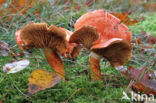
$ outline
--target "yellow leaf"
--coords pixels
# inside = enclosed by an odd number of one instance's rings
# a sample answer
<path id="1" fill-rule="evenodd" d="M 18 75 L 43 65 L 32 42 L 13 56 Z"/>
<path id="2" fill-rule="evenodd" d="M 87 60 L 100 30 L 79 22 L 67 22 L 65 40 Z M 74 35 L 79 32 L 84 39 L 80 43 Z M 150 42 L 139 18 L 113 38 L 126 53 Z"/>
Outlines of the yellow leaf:
<path id="1" fill-rule="evenodd" d="M 39 91 L 44 90 L 46 89 L 54 86 L 60 82 L 61 78 L 56 75 L 55 74 L 42 69 L 37 69 L 33 71 L 30 75 L 30 76 L 28 80 L 29 81 L 28 88 L 28 95 L 31 95 Z"/>

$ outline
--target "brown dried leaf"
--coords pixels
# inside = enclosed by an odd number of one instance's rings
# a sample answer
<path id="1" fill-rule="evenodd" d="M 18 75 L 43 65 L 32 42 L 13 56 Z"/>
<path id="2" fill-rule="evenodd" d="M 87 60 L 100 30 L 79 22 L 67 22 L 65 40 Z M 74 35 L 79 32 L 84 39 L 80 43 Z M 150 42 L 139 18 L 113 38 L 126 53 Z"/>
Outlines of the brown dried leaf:
<path id="1" fill-rule="evenodd" d="M 110 13 L 115 16 L 121 20 L 120 22 L 123 23 L 128 26 L 129 25 L 133 25 L 138 22 L 137 21 L 136 19 L 131 20 L 129 17 L 129 14 L 125 12 L 120 13 L 116 13 L 112 12 Z"/>
<path id="2" fill-rule="evenodd" d="M 146 3 L 145 6 L 145 8 L 149 11 L 156 11 L 156 3 Z"/>
<path id="3" fill-rule="evenodd" d="M 128 76 L 130 79 L 137 81 L 133 84 L 132 88 L 136 90 L 137 91 L 141 92 L 142 93 L 148 94 L 152 94 L 156 95 L 156 87 L 155 83 L 156 85 L 156 80 L 154 79 L 151 80 L 150 77 L 150 71 L 146 69 L 148 68 L 144 67 L 140 69 L 135 68 L 133 67 L 129 67 L 129 73 L 127 73 L 127 71 L 123 73 L 127 80 Z"/>
<path id="4" fill-rule="evenodd" d="M 0 51 L 2 56 L 8 56 L 9 51 L 8 48 L 9 44 L 5 42 L 1 41 L 0 42 Z"/>
<path id="5" fill-rule="evenodd" d="M 5 3 L 7 3 L 8 5 L 6 8 L 3 8 L 0 10 L 1 14 L 0 12 L 0 17 L 6 17 L 6 15 L 8 15 L 7 18 L 9 22 L 11 20 L 13 16 L 7 14 L 15 14 L 20 13 L 20 15 L 22 15 L 26 14 L 29 9 L 29 8 L 33 7 L 37 5 L 36 2 L 39 2 L 43 4 L 47 4 L 48 6 L 48 4 L 47 0 L 12 0 L 9 5 L 8 3 L 6 1 L 2 0 L 3 1 L 0 0 L 0 6 L 4 4 Z M 40 14 L 39 9 L 36 9 L 34 12 L 34 14 Z"/>
<path id="6" fill-rule="evenodd" d="M 30 75 L 29 79 L 28 80 L 29 82 L 28 87 L 29 85 L 28 90 L 28 96 L 29 96 L 39 91 L 44 90 L 48 88 L 50 88 L 54 86 L 60 82 L 61 78 L 55 75 L 55 74 L 42 69 L 37 69 L 33 71 Z"/>
<path id="7" fill-rule="evenodd" d="M 61 3 L 65 4 L 71 1 L 67 0 L 57 0 L 57 2 L 56 0 L 54 4 L 56 5 L 60 5 Z"/>
<path id="8" fill-rule="evenodd" d="M 4 5 L 5 0 L 0 0 L 0 7 L 3 3 Z"/>
<path id="9" fill-rule="evenodd" d="M 1 50 L 1 55 L 5 57 L 8 56 L 9 52 L 8 50 Z"/>
<path id="10" fill-rule="evenodd" d="M 142 44 L 142 38 L 138 37 L 137 38 L 132 40 L 131 43 L 133 43 Z"/>
<path id="11" fill-rule="evenodd" d="M 0 40 L 0 49 L 3 50 L 1 49 L 6 50 L 4 49 L 8 48 L 9 44 Z"/>
<path id="12" fill-rule="evenodd" d="M 151 34 L 143 30 L 142 32 L 141 30 L 141 33 L 144 37 L 146 39 L 147 43 L 156 44 L 156 37 L 155 37 Z"/>
<path id="13" fill-rule="evenodd" d="M 88 7 L 92 6 L 94 3 L 95 2 L 97 1 L 95 0 L 86 0 L 85 5 Z"/>
<path id="14" fill-rule="evenodd" d="M 144 83 L 134 83 L 132 87 L 133 89 L 142 93 L 147 94 L 151 94 L 156 95 L 156 80 L 152 80 L 154 81 L 149 81 L 149 84 L 147 85 L 142 84 Z"/>
<path id="15" fill-rule="evenodd" d="M 149 43 L 156 44 L 156 37 L 152 36 L 154 35 L 150 35 L 146 37 L 147 42 Z"/>
<path id="16" fill-rule="evenodd" d="M 23 51 L 16 53 L 15 55 L 11 54 L 13 56 L 20 57 L 24 55 L 25 55 Z"/>
<path id="17" fill-rule="evenodd" d="M 139 82 L 141 82 L 146 85 L 148 80 L 149 80 L 149 72 L 148 72 L 146 67 L 140 68 L 142 69 L 138 69 L 131 67 L 129 67 L 130 75 L 129 75 L 131 79 L 135 80 Z"/>
<path id="18" fill-rule="evenodd" d="M 128 0 L 128 2 L 132 5 L 138 5 L 136 6 L 140 5 L 139 6 L 143 4 L 144 2 L 145 4 L 145 0 Z"/>

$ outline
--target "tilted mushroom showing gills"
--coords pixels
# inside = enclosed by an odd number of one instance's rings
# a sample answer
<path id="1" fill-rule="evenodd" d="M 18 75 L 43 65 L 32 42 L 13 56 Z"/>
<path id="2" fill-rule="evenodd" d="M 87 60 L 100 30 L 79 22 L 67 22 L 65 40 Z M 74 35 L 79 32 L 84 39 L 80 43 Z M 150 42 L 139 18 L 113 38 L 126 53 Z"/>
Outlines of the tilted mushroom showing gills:
<path id="1" fill-rule="evenodd" d="M 82 46 L 75 43 L 69 43 L 69 40 L 71 36 L 71 35 L 74 33 L 64 28 L 60 27 L 58 28 L 62 30 L 66 33 L 66 39 L 68 42 L 68 48 L 66 54 L 65 53 L 64 57 L 76 59 L 76 58 L 78 55 L 82 47 Z"/>
<path id="2" fill-rule="evenodd" d="M 62 61 L 58 54 L 59 53 L 63 55 L 65 53 L 66 53 L 68 47 L 68 43 L 66 39 L 66 35 L 64 31 L 63 31 L 57 27 L 53 25 L 49 27 L 44 23 L 30 23 L 26 25 L 22 28 L 23 29 L 17 31 L 15 34 L 17 44 L 19 45 L 21 49 L 25 50 L 27 49 L 38 48 L 42 48 L 46 58 L 48 62 L 52 68 L 53 70 L 56 74 L 57 75 L 63 79 L 65 79 L 65 75 L 64 68 Z"/>
<path id="3" fill-rule="evenodd" d="M 100 65 L 99 64 L 101 58 L 103 57 L 107 59 L 113 67 L 118 67 L 125 64 L 129 59 L 130 59 L 132 51 L 132 47 L 130 43 L 131 37 L 131 32 L 128 31 L 128 27 L 122 23 L 121 23 L 119 19 L 109 13 L 104 10 L 94 10 L 96 11 L 89 12 L 85 14 L 78 19 L 75 24 L 75 31 L 70 38 L 70 42 L 73 43 L 82 44 L 91 51 L 90 57 L 89 60 L 89 64 L 91 67 L 92 72 L 91 75 L 92 80 L 99 80 L 101 77 Z"/>

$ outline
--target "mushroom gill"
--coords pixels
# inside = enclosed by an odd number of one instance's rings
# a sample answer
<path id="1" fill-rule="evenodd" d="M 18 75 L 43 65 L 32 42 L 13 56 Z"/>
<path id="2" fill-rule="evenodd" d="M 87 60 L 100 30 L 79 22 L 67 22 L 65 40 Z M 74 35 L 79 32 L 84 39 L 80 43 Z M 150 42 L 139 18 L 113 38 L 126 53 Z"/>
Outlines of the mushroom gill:
<path id="1" fill-rule="evenodd" d="M 45 23 L 32 23 L 28 24 L 22 28 L 20 38 L 21 36 L 21 39 L 24 43 L 23 47 L 24 49 L 39 48 L 50 48 L 54 50 L 57 50 L 60 54 L 65 53 L 68 45 L 66 40 L 65 37 L 66 39 L 66 34 L 61 30 L 57 27 L 53 25 L 48 28 L 47 24 Z"/>
<path id="2" fill-rule="evenodd" d="M 83 44 L 86 48 L 90 49 L 93 44 L 93 42 L 94 42 L 99 39 L 99 34 L 97 32 L 96 28 L 89 26 L 83 26 L 83 27 L 77 30 L 71 35 L 70 40 L 71 43 Z"/>

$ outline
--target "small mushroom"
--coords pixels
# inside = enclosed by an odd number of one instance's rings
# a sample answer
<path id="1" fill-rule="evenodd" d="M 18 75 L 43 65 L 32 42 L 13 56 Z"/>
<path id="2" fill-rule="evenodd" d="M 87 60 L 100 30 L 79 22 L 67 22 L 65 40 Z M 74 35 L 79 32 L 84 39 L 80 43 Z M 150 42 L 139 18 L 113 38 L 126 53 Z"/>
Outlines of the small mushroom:
<path id="1" fill-rule="evenodd" d="M 70 41 L 68 42 L 72 43 L 83 44 L 83 46 L 90 50 L 91 52 L 89 60 L 89 64 L 91 67 L 91 79 L 95 81 L 96 80 L 100 80 L 101 76 L 100 66 L 99 63 L 101 58 L 103 57 L 107 59 L 110 63 L 112 67 L 116 67 L 115 68 L 123 65 L 130 59 L 132 51 L 132 47 L 130 43 L 131 37 L 131 32 L 129 31 L 127 26 L 120 22 L 120 20 L 106 11 L 104 10 L 94 10 L 96 11 L 86 13 L 77 20 L 74 26 L 75 30 L 75 31 L 70 38 Z"/>
<path id="2" fill-rule="evenodd" d="M 66 35 L 64 31 L 60 29 L 60 28 L 53 25 L 52 24 L 49 28 L 46 23 L 30 23 L 26 25 L 21 29 L 19 30 L 15 33 L 16 41 L 20 48 L 23 50 L 35 48 L 42 48 L 43 51 L 48 62 L 53 70 L 56 74 L 57 75 L 63 79 L 65 79 L 65 75 L 64 68 L 62 61 L 59 55 L 59 54 L 64 55 L 66 52 L 68 48 L 68 43 L 66 39 Z"/>
<path id="3" fill-rule="evenodd" d="M 66 39 L 68 42 L 68 48 L 66 54 L 63 56 L 69 58 L 76 59 L 76 58 L 78 55 L 82 47 L 82 46 L 75 43 L 69 43 L 69 40 L 71 36 L 71 35 L 74 33 L 64 28 L 60 27 L 58 28 L 62 30 L 66 33 Z"/>

